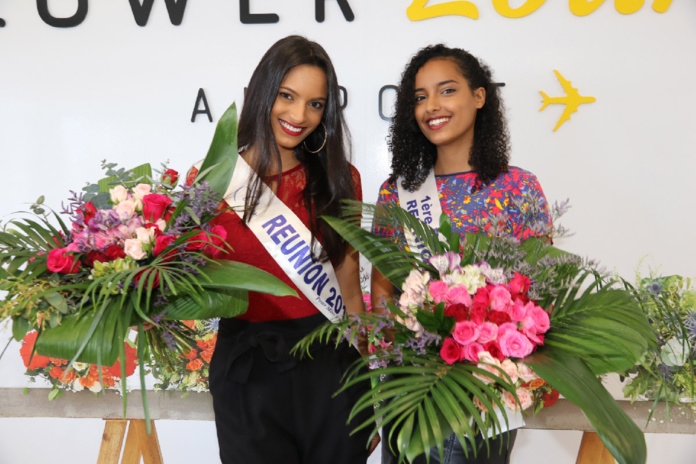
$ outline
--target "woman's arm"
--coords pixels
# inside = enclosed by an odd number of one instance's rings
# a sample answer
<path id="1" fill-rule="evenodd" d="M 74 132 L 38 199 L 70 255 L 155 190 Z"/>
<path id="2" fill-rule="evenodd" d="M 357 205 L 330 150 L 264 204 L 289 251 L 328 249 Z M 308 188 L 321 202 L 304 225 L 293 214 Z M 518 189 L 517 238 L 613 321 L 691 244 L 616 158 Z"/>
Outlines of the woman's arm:
<path id="1" fill-rule="evenodd" d="M 347 313 L 352 314 L 359 314 L 364 312 L 364 305 L 363 301 L 359 275 L 359 254 L 352 247 L 348 246 L 346 256 L 343 262 L 335 271 Z M 363 337 L 359 339 L 359 350 L 362 355 L 368 355 L 366 339 Z"/>

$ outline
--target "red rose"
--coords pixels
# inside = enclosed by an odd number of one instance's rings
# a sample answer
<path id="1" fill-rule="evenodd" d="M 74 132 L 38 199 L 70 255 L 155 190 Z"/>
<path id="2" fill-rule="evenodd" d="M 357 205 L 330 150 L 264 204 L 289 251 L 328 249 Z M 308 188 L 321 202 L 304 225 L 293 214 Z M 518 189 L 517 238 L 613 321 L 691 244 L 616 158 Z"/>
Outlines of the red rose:
<path id="1" fill-rule="evenodd" d="M 126 257 L 125 251 L 121 247 L 117 245 L 111 245 L 105 250 L 105 254 L 110 262 L 111 261 L 121 258 L 122 259 Z"/>
<path id="2" fill-rule="evenodd" d="M 108 256 L 101 252 L 94 250 L 90 250 L 92 251 L 88 252 L 83 261 L 85 265 L 89 267 L 93 267 L 95 262 L 108 262 L 109 260 Z"/>
<path id="3" fill-rule="evenodd" d="M 156 237 L 160 237 L 158 236 L 162 235 L 162 231 L 160 230 L 158 225 L 153 223 L 147 223 L 144 227 L 147 229 L 154 229 L 154 236 Z"/>
<path id="4" fill-rule="evenodd" d="M 148 194 L 143 197 L 143 215 L 147 221 L 155 222 L 161 218 L 169 206 L 172 202 L 172 200 L 164 195 L 156 194 Z"/>
<path id="5" fill-rule="evenodd" d="M 162 179 L 162 183 L 170 185 L 171 187 L 175 187 L 178 181 L 179 177 L 179 175 L 177 171 L 173 169 L 167 169 L 163 174 Z"/>
<path id="6" fill-rule="evenodd" d="M 146 285 L 150 280 L 151 275 L 154 273 L 155 276 L 152 282 L 152 289 L 159 287 L 160 281 L 159 272 L 151 269 L 147 273 L 148 269 L 145 269 L 137 274 L 134 278 L 137 287 L 139 286 L 140 280 L 147 271 L 144 282 Z"/>
<path id="7" fill-rule="evenodd" d="M 80 269 L 82 263 L 72 255 L 68 254 L 67 249 L 63 248 L 64 249 L 54 249 L 49 252 L 47 259 L 47 266 L 50 271 L 55 273 L 72 274 L 77 273 Z"/>
<path id="8" fill-rule="evenodd" d="M 516 272 L 515 271 L 513 279 L 508 282 L 508 286 L 512 295 L 521 294 L 519 293 L 525 294 L 528 292 L 531 282 L 529 278 Z"/>
<path id="9" fill-rule="evenodd" d="M 499 326 L 507 322 L 511 322 L 511 318 L 507 313 L 500 311 L 490 311 L 487 316 L 488 320 L 489 321 Z"/>
<path id="10" fill-rule="evenodd" d="M 92 202 L 89 202 L 84 204 L 84 213 L 83 211 L 84 222 L 87 223 L 93 218 L 95 217 L 97 210 L 95 206 L 94 206 Z"/>
<path id="11" fill-rule="evenodd" d="M 186 250 L 189 251 L 199 251 L 206 247 L 208 240 L 208 236 L 203 230 L 199 230 L 195 235 L 187 239 L 187 243 Z"/>
<path id="12" fill-rule="evenodd" d="M 153 256 L 157 257 L 168 247 L 175 241 L 174 237 L 166 235 L 161 235 L 156 238 L 155 243 L 153 250 Z M 167 253 L 172 256 L 170 258 L 168 255 L 167 259 L 170 260 L 174 258 L 174 253 Z"/>
<path id="13" fill-rule="evenodd" d="M 483 287 L 478 289 L 475 295 L 473 296 L 472 301 L 474 305 L 480 305 L 488 308 L 490 301 L 489 291 L 487 287 Z"/>
<path id="14" fill-rule="evenodd" d="M 223 247 L 224 242 L 227 237 L 227 232 L 224 226 L 216 225 L 211 228 L 211 234 L 207 235 L 207 241 L 214 246 L 206 245 L 202 252 L 213 259 L 217 259 L 226 253 L 226 251 Z"/>
<path id="15" fill-rule="evenodd" d="M 442 359 L 450 365 L 461 360 L 462 356 L 462 348 L 460 344 L 451 337 L 447 337 L 444 341 L 440 351 L 440 355 Z"/>
<path id="16" fill-rule="evenodd" d="M 204 365 L 203 361 L 199 359 L 195 359 L 186 365 L 186 369 L 193 371 L 200 370 L 203 366 Z"/>
<path id="17" fill-rule="evenodd" d="M 454 318 L 458 322 L 467 321 L 469 317 L 469 311 L 464 304 L 453 304 L 453 305 L 447 306 L 444 311 L 444 315 L 450 317 Z"/>
<path id="18" fill-rule="evenodd" d="M 483 323 L 486 319 L 488 311 L 487 306 L 478 305 L 474 304 L 470 310 L 470 320 L 475 323 L 479 325 Z"/>
<path id="19" fill-rule="evenodd" d="M 544 407 L 549 407 L 556 403 L 559 398 L 559 393 L 556 389 L 552 389 L 552 391 L 548 393 L 543 394 L 542 396 L 543 404 L 544 402 Z"/>
<path id="20" fill-rule="evenodd" d="M 498 343 L 494 340 L 484 344 L 484 351 L 488 351 L 491 355 L 493 357 L 497 359 L 502 362 L 505 358 Z"/>

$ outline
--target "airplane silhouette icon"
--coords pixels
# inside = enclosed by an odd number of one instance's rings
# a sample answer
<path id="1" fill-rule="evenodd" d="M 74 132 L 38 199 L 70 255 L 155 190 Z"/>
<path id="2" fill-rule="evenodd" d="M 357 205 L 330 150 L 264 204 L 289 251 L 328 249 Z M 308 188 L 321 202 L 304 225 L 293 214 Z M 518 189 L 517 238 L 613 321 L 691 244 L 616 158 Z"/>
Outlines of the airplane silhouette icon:
<path id="1" fill-rule="evenodd" d="M 562 104 L 566 105 L 565 109 L 553 131 L 556 131 L 562 124 L 570 119 L 570 115 L 578 110 L 579 104 L 595 102 L 597 98 L 589 96 L 582 96 L 579 94 L 577 89 L 571 86 L 571 82 L 566 79 L 556 70 L 554 71 L 566 94 L 564 97 L 550 97 L 542 91 L 539 91 L 543 97 L 543 105 L 539 111 L 543 111 L 549 104 Z"/>

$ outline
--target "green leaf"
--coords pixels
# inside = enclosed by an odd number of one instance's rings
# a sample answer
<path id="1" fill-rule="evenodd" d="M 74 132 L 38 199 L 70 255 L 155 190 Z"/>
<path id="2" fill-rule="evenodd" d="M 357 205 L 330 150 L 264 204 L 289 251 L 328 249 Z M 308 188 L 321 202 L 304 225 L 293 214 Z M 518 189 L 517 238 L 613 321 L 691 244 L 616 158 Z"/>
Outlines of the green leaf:
<path id="1" fill-rule="evenodd" d="M 30 322 L 22 317 L 14 317 L 13 322 L 12 330 L 13 338 L 17 341 L 21 341 L 31 329 L 31 325 Z"/>
<path id="2" fill-rule="evenodd" d="M 232 177 L 238 155 L 237 138 L 237 118 L 236 105 L 234 102 L 225 112 L 216 127 L 215 133 L 206 157 L 203 162 L 194 183 L 206 181 L 209 185 L 213 192 L 220 194 L 220 198 L 224 195 Z"/>
<path id="3" fill-rule="evenodd" d="M 150 183 L 150 179 L 152 176 L 152 171 L 151 166 L 147 163 L 146 163 L 124 172 L 124 174 L 128 173 L 133 174 L 122 184 L 126 187 L 129 188 L 133 187 L 139 183 Z M 112 183 L 120 180 L 119 177 L 123 179 L 123 174 L 120 176 L 112 176 L 104 178 L 98 181 L 99 189 L 101 193 L 108 193 L 113 187 Z"/>
<path id="4" fill-rule="evenodd" d="M 577 357 L 560 353 L 552 350 L 547 350 L 543 353 L 537 352 L 523 361 L 563 396 L 581 408 L 607 448 L 620 464 L 640 464 L 646 462 L 647 451 L 643 434 L 633 421 L 619 406 L 585 363 Z"/>
<path id="5" fill-rule="evenodd" d="M 229 318 L 238 316 L 246 312 L 248 305 L 247 291 L 231 291 L 208 291 L 201 293 L 196 300 L 189 295 L 182 296 L 173 300 L 164 307 L 163 311 L 165 319 L 174 320 L 183 320 L 206 319 L 221 317 Z"/>
<path id="6" fill-rule="evenodd" d="M 60 293 L 55 292 L 47 294 L 42 297 L 53 307 L 58 310 L 62 314 L 68 314 L 69 310 L 67 303 L 64 297 Z"/>
<path id="7" fill-rule="evenodd" d="M 85 348 L 75 360 L 79 362 L 97 363 L 100 350 L 102 365 L 109 366 L 114 364 L 118 356 L 119 344 L 123 344 L 126 334 L 124 330 L 117 330 L 117 323 L 120 313 L 117 303 L 111 302 L 107 307 L 102 316 L 98 317 L 98 313 L 90 312 L 81 316 L 73 315 L 64 317 L 60 326 L 46 329 L 36 340 L 36 352 L 44 356 L 72 360 L 79 351 L 81 346 L 86 342 Z M 99 337 L 94 329 L 93 324 L 99 324 L 103 329 L 103 338 Z"/>
<path id="8" fill-rule="evenodd" d="M 297 292 L 276 277 L 269 273 L 247 264 L 228 260 L 211 260 L 201 271 L 202 275 L 208 278 L 208 281 L 201 280 L 201 286 L 208 289 L 229 290 L 244 290 L 270 294 L 276 296 L 297 296 Z"/>

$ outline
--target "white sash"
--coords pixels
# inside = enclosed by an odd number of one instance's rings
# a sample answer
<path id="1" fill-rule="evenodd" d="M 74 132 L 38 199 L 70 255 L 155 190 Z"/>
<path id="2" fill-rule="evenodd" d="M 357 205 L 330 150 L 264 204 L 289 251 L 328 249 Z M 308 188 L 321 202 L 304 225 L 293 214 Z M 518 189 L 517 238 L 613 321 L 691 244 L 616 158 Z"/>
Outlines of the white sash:
<path id="1" fill-rule="evenodd" d="M 412 192 L 402 187 L 403 177 L 397 178 L 397 185 L 399 200 L 401 207 L 436 230 L 438 229 L 442 212 L 434 171 L 431 170 L 423 184 L 416 190 Z M 431 255 L 430 251 L 426 248 L 421 240 L 416 238 L 410 229 L 405 229 L 404 232 L 407 243 L 410 250 L 420 255 L 423 261 L 427 261 Z"/>
<path id="2" fill-rule="evenodd" d="M 289 207 L 280 200 L 270 188 L 266 188 L 260 198 L 257 209 L 248 224 L 249 227 L 267 251 L 292 281 L 307 298 L 328 319 L 333 322 L 341 320 L 345 314 L 345 307 L 333 266 L 329 261 L 322 263 L 313 261 L 310 254 L 311 232 Z M 257 175 L 240 155 L 237 160 L 231 181 L 223 197 L 238 215 L 242 219 L 249 178 Z M 314 256 L 319 256 L 322 249 L 320 243 L 315 239 Z"/>
<path id="3" fill-rule="evenodd" d="M 397 188 L 401 207 L 421 220 L 437 231 L 439 225 L 442 212 L 436 180 L 433 169 L 431 169 L 424 183 L 416 190 L 411 192 L 401 186 L 403 178 L 397 178 Z M 516 412 L 505 407 L 508 423 L 507 427 L 503 419 L 501 411 L 497 409 L 495 411 L 500 423 L 500 433 L 525 426 L 522 411 Z M 411 231 L 407 229 L 404 232 L 410 250 L 418 253 L 423 261 L 427 261 L 430 257 L 430 251 L 425 248 L 421 240 L 417 240 Z M 486 433 L 489 438 L 492 433 L 492 428 Z"/>

